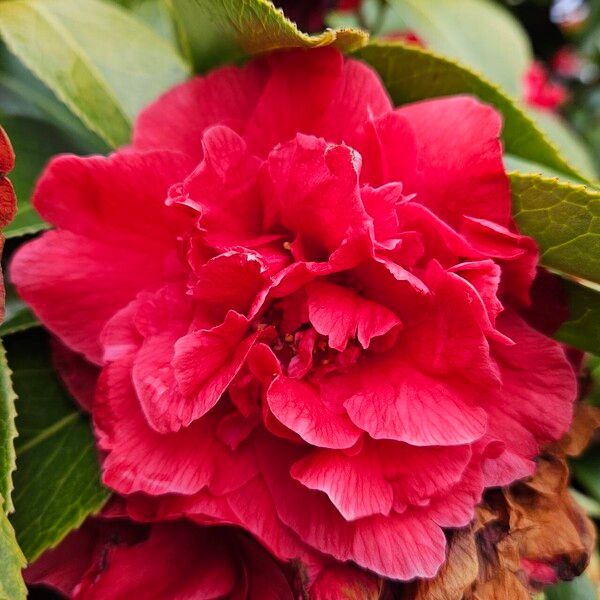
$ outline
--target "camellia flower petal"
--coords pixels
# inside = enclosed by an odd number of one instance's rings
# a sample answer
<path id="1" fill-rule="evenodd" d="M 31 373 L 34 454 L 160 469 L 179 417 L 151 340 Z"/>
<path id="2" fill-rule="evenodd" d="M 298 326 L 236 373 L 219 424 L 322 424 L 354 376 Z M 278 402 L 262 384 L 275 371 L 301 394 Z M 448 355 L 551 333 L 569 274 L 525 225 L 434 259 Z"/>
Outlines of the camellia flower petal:
<path id="1" fill-rule="evenodd" d="M 15 156 L 10 141 L 4 130 L 0 126 L 0 228 L 6 226 L 14 217 L 16 210 L 16 199 L 14 190 L 10 180 L 5 176 L 14 168 Z M 4 282 L 0 271 L 0 321 L 4 320 L 5 306 L 4 300 L 5 296 Z M 3 236 L 0 240 L 0 255 L 1 255 L 4 242 Z"/>
<path id="2" fill-rule="evenodd" d="M 241 66 L 223 68 L 174 88 L 141 112 L 131 146 L 106 158 L 59 157 L 51 163 L 36 189 L 34 204 L 56 228 L 18 250 L 12 264 L 12 277 L 21 295 L 62 343 L 102 369 L 91 410 L 103 462 L 103 483 L 128 498 L 138 517 L 235 524 L 248 530 L 280 560 L 291 560 L 308 551 L 330 560 L 348 561 L 384 577 L 400 580 L 435 576 L 446 556 L 446 529 L 468 525 L 486 488 L 507 484 L 533 473 L 540 446 L 557 439 L 569 428 L 576 391 L 575 376 L 559 345 L 533 329 L 520 315 L 528 303 L 537 260 L 536 243 L 519 233 L 510 216 L 510 190 L 502 159 L 501 118 L 493 108 L 467 96 L 442 98 L 394 108 L 377 75 L 361 62 L 345 59 L 333 48 L 276 53 Z M 322 580 L 329 585 L 342 575 L 335 573 Z"/>
<path id="3" fill-rule="evenodd" d="M 223 528 L 203 528 L 191 523 L 177 522 L 147 526 L 121 520 L 104 520 L 91 518 L 78 530 L 72 533 L 56 548 L 49 551 L 26 570 L 25 575 L 29 584 L 44 584 L 57 590 L 69 598 L 85 600 L 131 597 L 184 599 L 193 598 L 206 600 L 229 597 L 252 600 L 267 598 L 294 599 L 293 589 L 281 566 L 275 561 L 255 542 L 241 533 Z"/>
<path id="4" fill-rule="evenodd" d="M 127 515 L 127 500 L 114 496 L 99 516 L 88 518 L 80 528 L 72 532 L 56 547 L 48 550 L 24 571 L 27 584 L 47 586 L 74 600 L 117 600 L 129 595 L 134 598 L 186 600 L 214 600 L 228 598 L 243 600 L 294 600 L 300 597 L 316 600 L 347 600 L 351 598 L 378 600 L 382 586 L 381 579 L 350 565 L 340 565 L 307 550 L 302 563 L 286 563 L 276 560 L 246 532 L 236 527 L 210 527 L 183 520 L 151 524 L 133 521 Z"/>

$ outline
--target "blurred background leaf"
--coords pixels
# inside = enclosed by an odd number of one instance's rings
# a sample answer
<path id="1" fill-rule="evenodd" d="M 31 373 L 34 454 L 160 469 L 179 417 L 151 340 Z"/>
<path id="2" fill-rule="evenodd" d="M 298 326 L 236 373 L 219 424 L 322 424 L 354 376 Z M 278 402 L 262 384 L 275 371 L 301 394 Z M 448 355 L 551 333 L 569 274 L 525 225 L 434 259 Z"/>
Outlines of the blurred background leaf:
<path id="1" fill-rule="evenodd" d="M 514 97 L 520 97 L 522 80 L 533 58 L 531 46 L 527 35 L 518 22 L 511 14 L 490 0 L 390 0 L 389 9 L 397 18 L 395 25 L 402 25 L 404 29 L 414 31 L 428 48 L 455 59 L 481 73 Z"/>
<path id="2" fill-rule="evenodd" d="M 116 6 L 97 0 L 55 0 L 49 3 L 42 0 L 14 0 L 0 3 L 0 33 L 8 48 L 40 79 L 92 130 L 112 146 L 117 146 L 128 142 L 132 122 L 139 110 L 163 91 L 189 76 L 188 66 L 172 46 L 131 13 Z"/>
<path id="3" fill-rule="evenodd" d="M 561 583 L 547 590 L 544 595 L 546 600 L 597 600 L 596 590 L 588 578 L 584 575 L 577 578 L 570 582 Z"/>

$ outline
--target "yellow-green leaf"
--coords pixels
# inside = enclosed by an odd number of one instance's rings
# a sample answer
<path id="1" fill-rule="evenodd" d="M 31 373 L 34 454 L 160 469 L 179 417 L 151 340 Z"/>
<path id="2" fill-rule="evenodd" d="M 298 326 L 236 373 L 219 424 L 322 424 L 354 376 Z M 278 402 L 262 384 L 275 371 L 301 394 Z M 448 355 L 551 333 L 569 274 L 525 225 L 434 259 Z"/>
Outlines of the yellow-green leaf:
<path id="1" fill-rule="evenodd" d="M 15 425 L 16 412 L 15 407 L 16 395 L 12 387 L 11 372 L 7 362 L 4 347 L 0 341 L 0 513 L 4 514 L 12 511 L 13 507 L 11 495 L 13 488 L 12 476 L 16 466 L 16 457 L 14 445 L 14 441 L 18 434 Z"/>
<path id="2" fill-rule="evenodd" d="M 172 46 L 124 9 L 98 0 L 12 0 L 8 2 L 0 2 L 0 34 L 11 51 L 40 79 L 91 129 L 114 147 L 129 141 L 131 124 L 140 109 L 162 92 L 188 77 L 188 67 Z"/>
<path id="3" fill-rule="evenodd" d="M 268 0 L 169 0 L 181 16 L 180 25 L 185 31 L 197 63 L 205 62 L 201 52 L 211 52 L 211 48 L 201 39 L 203 31 L 209 30 L 208 36 L 215 29 L 221 32 L 219 36 L 212 36 L 211 41 L 229 55 L 233 55 L 232 47 L 237 48 L 244 53 L 257 54 L 281 49 L 302 47 L 307 48 L 334 45 L 343 51 L 348 51 L 361 47 L 366 43 L 368 36 L 366 32 L 356 29 L 326 30 L 318 35 L 309 35 L 304 33 Z"/>
<path id="4" fill-rule="evenodd" d="M 0 510 L 0 600 L 25 600 L 27 592 L 21 573 L 26 564 L 25 558 L 18 545 L 15 539 L 15 533 L 5 514 Z"/>

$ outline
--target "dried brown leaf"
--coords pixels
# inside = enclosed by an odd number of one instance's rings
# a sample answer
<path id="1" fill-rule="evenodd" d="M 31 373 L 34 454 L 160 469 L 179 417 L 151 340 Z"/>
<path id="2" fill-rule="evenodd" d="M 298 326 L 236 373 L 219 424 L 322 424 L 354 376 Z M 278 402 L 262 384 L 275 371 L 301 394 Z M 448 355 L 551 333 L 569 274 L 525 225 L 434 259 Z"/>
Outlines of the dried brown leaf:
<path id="1" fill-rule="evenodd" d="M 600 409 L 582 402 L 576 408 L 572 425 L 570 431 L 564 436 L 560 442 L 560 446 L 563 452 L 569 456 L 579 456 L 588 445 L 594 433 L 600 426 Z"/>
<path id="2" fill-rule="evenodd" d="M 478 559 L 474 533 L 472 529 L 467 529 L 456 532 L 449 543 L 448 558 L 435 579 L 431 580 L 423 580 L 419 582 L 415 600 L 461 600 L 466 592 L 477 578 L 478 574 Z"/>

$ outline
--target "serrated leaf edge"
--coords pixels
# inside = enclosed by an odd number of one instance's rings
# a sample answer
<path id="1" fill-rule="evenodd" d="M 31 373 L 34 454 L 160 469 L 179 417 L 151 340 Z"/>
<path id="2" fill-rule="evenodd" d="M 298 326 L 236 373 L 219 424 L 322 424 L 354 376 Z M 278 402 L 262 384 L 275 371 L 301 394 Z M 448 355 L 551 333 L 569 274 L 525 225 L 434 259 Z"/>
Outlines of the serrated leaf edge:
<path id="1" fill-rule="evenodd" d="M 9 470 L 6 476 L 8 485 L 7 490 L 7 496 L 2 500 L 3 496 L 0 493 L 0 505 L 6 515 L 14 511 L 14 507 L 11 497 L 14 486 L 12 474 L 16 469 L 16 458 L 15 441 L 18 436 L 18 432 L 16 428 L 15 421 L 17 416 L 16 403 L 18 397 L 14 390 L 12 383 L 12 378 L 13 372 L 8 364 L 7 355 L 4 346 L 0 339 L 0 388 L 7 391 L 7 396 L 6 401 L 9 408 L 8 413 L 8 442 L 13 451 L 9 453 Z"/>

